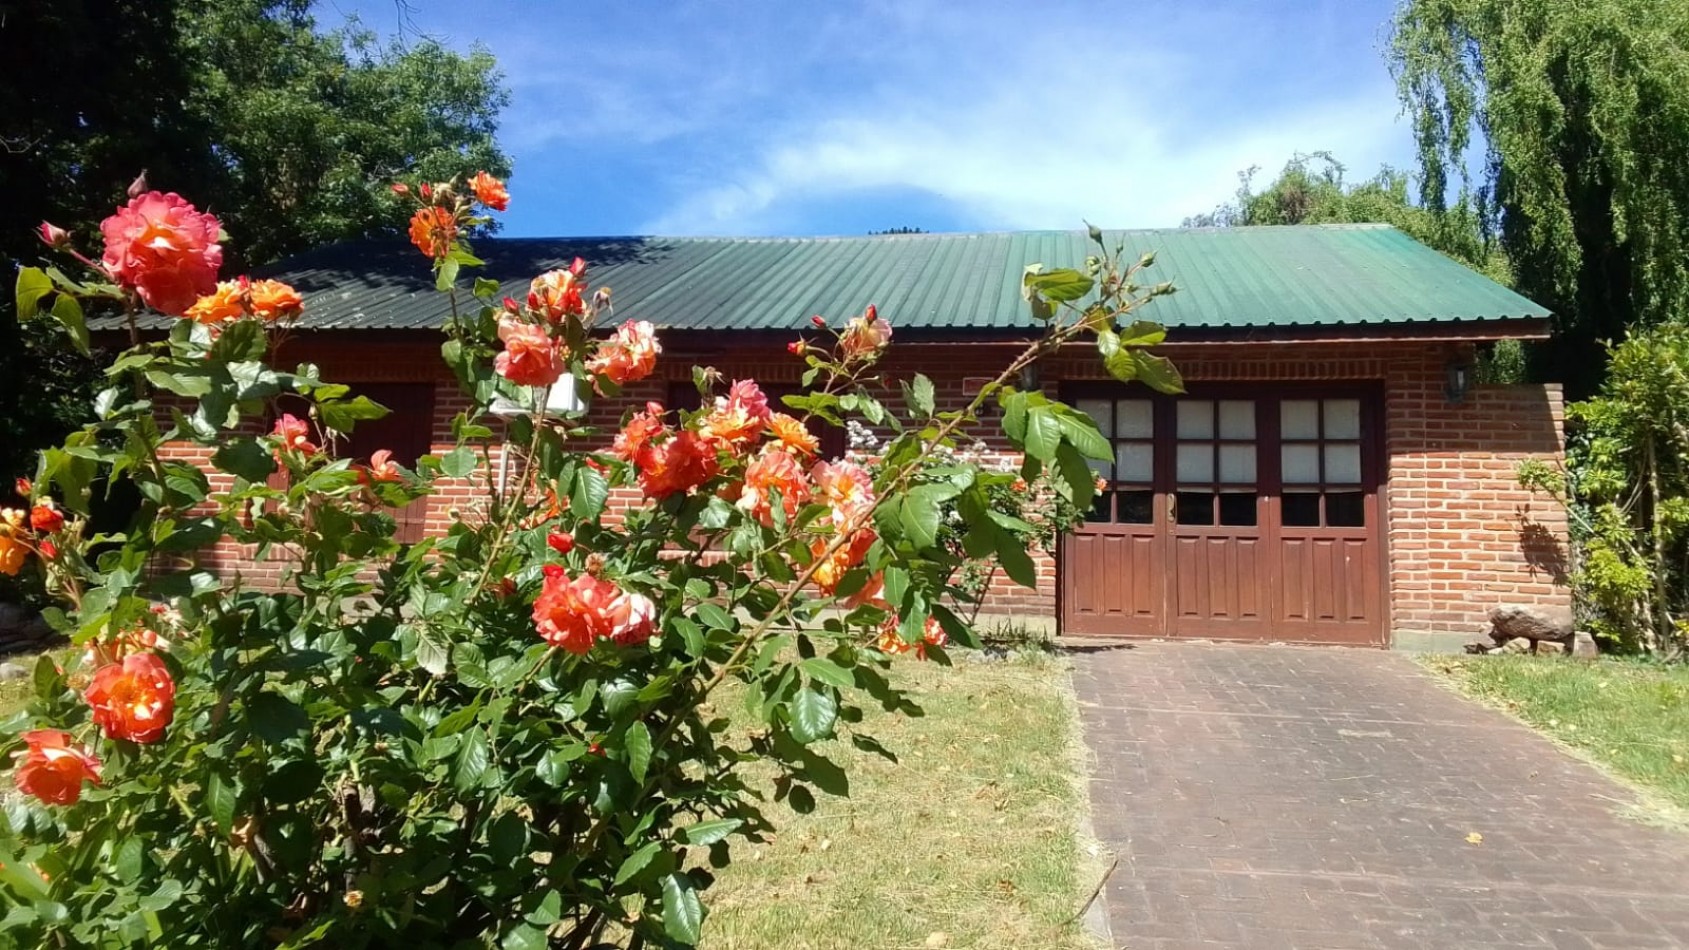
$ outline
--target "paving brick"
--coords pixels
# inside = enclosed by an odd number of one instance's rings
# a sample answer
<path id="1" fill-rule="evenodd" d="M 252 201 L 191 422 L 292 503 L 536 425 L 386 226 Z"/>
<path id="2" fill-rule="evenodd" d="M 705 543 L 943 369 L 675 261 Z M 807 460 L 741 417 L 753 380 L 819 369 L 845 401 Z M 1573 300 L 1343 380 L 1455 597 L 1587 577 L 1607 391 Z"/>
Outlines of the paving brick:
<path id="1" fill-rule="evenodd" d="M 1073 652 L 1081 718 L 1097 769 L 1090 784 L 1096 835 L 1123 857 L 1104 895 L 1114 937 L 1122 947 L 1343 948 L 1566 948 L 1689 947 L 1689 836 L 1622 818 L 1632 793 L 1521 724 L 1456 696 L 1400 654 L 1314 648 L 1144 642 L 1111 648 L 1088 644 Z"/>

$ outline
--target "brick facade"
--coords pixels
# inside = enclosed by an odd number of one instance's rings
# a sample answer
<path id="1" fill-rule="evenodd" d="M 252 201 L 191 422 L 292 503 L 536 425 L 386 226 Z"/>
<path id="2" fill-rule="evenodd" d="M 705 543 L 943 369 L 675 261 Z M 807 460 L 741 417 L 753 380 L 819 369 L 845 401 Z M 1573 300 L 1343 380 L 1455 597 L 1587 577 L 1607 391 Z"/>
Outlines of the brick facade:
<path id="1" fill-rule="evenodd" d="M 1567 604 L 1564 511 L 1518 487 L 1514 474 L 1519 460 L 1559 458 L 1564 411 L 1557 386 L 1478 386 L 1457 406 L 1444 397 L 1444 367 L 1453 356 L 1470 356 L 1470 344 L 1406 341 L 1366 342 L 1228 343 L 1172 345 L 1163 350 L 1191 382 L 1366 382 L 1379 388 L 1385 424 L 1386 591 L 1393 634 L 1470 635 L 1484 630 L 1487 610 L 1501 602 Z M 452 448 L 451 419 L 468 404 L 440 363 L 436 342 L 367 340 L 313 334 L 294 339 L 281 361 L 314 360 L 328 379 L 348 383 L 425 382 L 434 384 L 433 452 Z M 714 365 L 728 378 L 755 378 L 765 383 L 796 383 L 802 367 L 778 342 L 753 342 L 732 350 L 672 347 L 659 376 L 593 405 L 593 422 L 612 428 L 626 412 L 651 400 L 667 402 L 671 385 L 688 381 L 692 364 Z M 1015 348 L 1004 344 L 899 342 L 883 369 L 887 379 L 924 371 L 936 384 L 940 408 L 959 408 L 1008 361 Z M 1051 554 L 1035 551 L 1039 589 L 1022 589 L 998 575 L 984 608 L 989 615 L 1047 625 L 1056 617 L 1057 562 Z M 275 555 L 265 564 L 227 540 L 198 554 L 200 565 L 260 583 L 274 583 L 282 568 Z M 475 516 L 479 472 L 470 479 L 445 483 L 427 503 L 427 530 L 439 533 L 456 517 Z M 1062 381 L 1101 377 L 1092 351 L 1050 359 L 1040 372 L 1042 387 L 1054 394 Z M 988 420 L 980 436 L 994 454 L 1014 462 L 1000 431 Z M 640 502 L 637 493 L 619 489 L 611 499 L 612 515 Z M 173 457 L 205 461 L 192 446 L 170 446 Z M 228 476 L 212 476 L 213 491 L 226 488 Z M 890 406 L 897 403 L 895 384 L 883 395 Z M 495 480 L 504 459 L 494 451 Z"/>

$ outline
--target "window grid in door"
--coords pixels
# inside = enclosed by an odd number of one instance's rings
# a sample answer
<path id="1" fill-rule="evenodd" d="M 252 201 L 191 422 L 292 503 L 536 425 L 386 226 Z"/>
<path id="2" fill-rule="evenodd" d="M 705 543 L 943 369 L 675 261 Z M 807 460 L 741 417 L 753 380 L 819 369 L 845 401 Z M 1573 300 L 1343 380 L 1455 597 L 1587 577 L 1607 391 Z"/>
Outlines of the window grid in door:
<path id="1" fill-rule="evenodd" d="M 1361 400 L 1354 398 L 1330 398 L 1326 399 L 1288 399 L 1281 402 L 1281 524 L 1292 527 L 1363 527 L 1365 523 L 1365 494 L 1362 475 L 1363 459 L 1361 443 Z"/>
<path id="2" fill-rule="evenodd" d="M 1147 399 L 1088 399 L 1076 400 L 1076 408 L 1090 417 L 1111 443 L 1115 454 L 1112 461 L 1088 460 L 1105 487 L 1097 495 L 1086 521 L 1093 523 L 1148 524 L 1154 521 L 1155 427 L 1154 403 Z"/>
<path id="3" fill-rule="evenodd" d="M 1175 503 L 1176 521 L 1182 525 L 1255 526 L 1259 518 L 1256 402 L 1252 400 L 1183 400 L 1175 404 Z"/>

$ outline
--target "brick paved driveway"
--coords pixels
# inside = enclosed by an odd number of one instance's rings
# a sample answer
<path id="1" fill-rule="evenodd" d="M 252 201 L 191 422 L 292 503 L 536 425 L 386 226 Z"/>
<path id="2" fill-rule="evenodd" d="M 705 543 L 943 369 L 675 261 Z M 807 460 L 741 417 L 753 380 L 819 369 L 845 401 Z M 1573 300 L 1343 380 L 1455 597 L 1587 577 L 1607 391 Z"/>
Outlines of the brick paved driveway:
<path id="1" fill-rule="evenodd" d="M 1380 651 L 1150 642 L 1087 648 L 1082 642 L 1073 659 L 1082 721 L 1095 763 L 1091 788 L 1095 834 L 1122 859 L 1104 895 L 1114 945 L 1140 950 L 1194 947 L 1281 948 L 1689 948 L 1689 836 L 1618 817 L 1630 794 L 1528 729 L 1446 690 L 1407 657 Z"/>

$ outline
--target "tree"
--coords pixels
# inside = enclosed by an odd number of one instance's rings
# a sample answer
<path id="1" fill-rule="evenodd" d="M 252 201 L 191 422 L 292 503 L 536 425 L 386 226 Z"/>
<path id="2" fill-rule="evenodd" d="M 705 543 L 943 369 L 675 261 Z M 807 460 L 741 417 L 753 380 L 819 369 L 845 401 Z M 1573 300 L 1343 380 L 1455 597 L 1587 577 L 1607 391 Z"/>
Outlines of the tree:
<path id="1" fill-rule="evenodd" d="M 1350 223 L 1388 223 L 1427 245 L 1505 284 L 1510 278 L 1507 259 L 1495 242 L 1489 239 L 1472 206 L 1463 203 L 1441 214 L 1413 202 L 1409 195 L 1409 175 L 1385 165 L 1374 178 L 1352 185 L 1345 181 L 1346 167 L 1327 151 L 1295 154 L 1271 184 L 1259 193 L 1253 189 L 1258 167 L 1239 172 L 1240 185 L 1233 203 L 1221 205 L 1212 212 L 1185 218 L 1184 227 Z"/>
<path id="2" fill-rule="evenodd" d="M 1557 337 L 1542 353 L 1540 371 L 1566 382 L 1573 396 L 1592 394 L 1604 371 L 1597 340 L 1621 340 L 1631 326 L 1683 321 L 1689 314 L 1689 164 L 1682 159 L 1689 146 L 1689 0 L 1406 0 L 1395 17 L 1389 52 L 1402 100 L 1414 124 L 1427 206 L 1436 212 L 1448 206 L 1450 194 L 1473 197 L 1482 215 L 1495 218 L 1520 291 L 1560 314 Z M 1467 171 L 1476 131 L 1484 159 L 1476 185 Z"/>
<path id="3" fill-rule="evenodd" d="M 503 176 L 510 166 L 494 139 L 499 111 L 508 99 L 491 55 L 480 49 L 463 56 L 431 42 L 383 46 L 363 30 L 318 33 L 307 0 L 66 0 L 57 3 L 0 1 L 0 32 L 10 61 L 0 80 L 0 180 L 12 185 L 0 214 L 0 261 L 6 274 L 39 258 L 44 248 L 29 235 L 45 219 L 87 237 L 124 197 L 124 189 L 144 168 L 152 186 L 198 196 L 221 214 L 229 234 L 230 270 L 250 268 L 321 243 L 399 232 L 406 214 L 386 185 L 401 173 L 439 181 L 481 167 Z M 0 313 L 0 475 L 22 474 L 35 449 L 55 440 L 84 417 L 94 365 L 46 345 L 36 328 L 19 326 L 8 302 Z"/>

